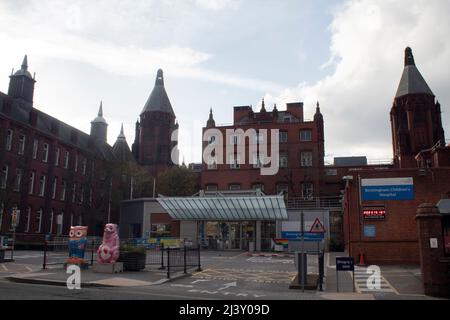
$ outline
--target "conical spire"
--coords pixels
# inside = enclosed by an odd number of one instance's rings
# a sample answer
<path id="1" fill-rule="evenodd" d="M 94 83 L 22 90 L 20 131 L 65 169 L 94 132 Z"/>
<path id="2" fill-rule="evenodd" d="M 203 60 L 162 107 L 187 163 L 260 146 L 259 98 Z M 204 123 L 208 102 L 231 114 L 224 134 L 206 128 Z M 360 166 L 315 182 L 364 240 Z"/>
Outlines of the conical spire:
<path id="1" fill-rule="evenodd" d="M 126 162 L 133 162 L 134 160 L 132 153 L 129 147 L 124 134 L 123 122 L 122 124 L 120 133 L 116 141 L 113 146 L 113 152 L 115 156 L 119 161 Z"/>
<path id="2" fill-rule="evenodd" d="M 410 65 L 415 66 L 415 64 L 414 57 L 412 53 L 412 49 L 409 47 L 408 46 L 405 50 L 405 67 Z"/>
<path id="3" fill-rule="evenodd" d="M 100 103 L 100 105 L 98 115 L 98 117 L 103 117 L 102 100 Z"/>
<path id="4" fill-rule="evenodd" d="M 156 78 L 155 85 L 147 101 L 141 114 L 145 112 L 155 111 L 166 112 L 171 114 L 175 116 L 169 99 L 167 94 L 165 90 L 164 84 L 163 69 L 158 69 Z"/>
<path id="5" fill-rule="evenodd" d="M 213 117 L 213 112 L 211 107 L 210 109 L 209 118 L 207 122 L 207 126 L 208 128 L 213 127 L 215 127 L 215 121 Z"/>
<path id="6" fill-rule="evenodd" d="M 265 102 L 263 97 L 262 99 L 262 103 L 261 112 L 266 112 L 265 106 Z"/>
<path id="7" fill-rule="evenodd" d="M 164 70 L 160 69 L 157 71 L 157 75 L 155 83 L 156 86 L 164 86 L 164 82 L 163 71 Z"/>
<path id="8" fill-rule="evenodd" d="M 417 68 L 415 64 L 414 57 L 411 48 L 407 47 L 405 50 L 404 62 L 405 66 L 396 95 L 396 98 L 410 94 L 426 94 L 434 96 L 434 95 L 421 74 Z"/>
<path id="9" fill-rule="evenodd" d="M 123 123 L 121 125 L 121 130 L 119 135 L 117 139 L 120 140 L 126 140 L 126 138 L 124 134 L 124 130 Z"/>
<path id="10" fill-rule="evenodd" d="M 106 125 L 106 121 L 103 117 L 103 109 L 102 102 L 101 100 L 98 113 L 97 117 L 90 123 L 105 123 Z"/>
<path id="11" fill-rule="evenodd" d="M 28 66 L 27 55 L 25 55 L 22 63 L 21 68 L 23 71 L 27 71 L 28 70 Z"/>

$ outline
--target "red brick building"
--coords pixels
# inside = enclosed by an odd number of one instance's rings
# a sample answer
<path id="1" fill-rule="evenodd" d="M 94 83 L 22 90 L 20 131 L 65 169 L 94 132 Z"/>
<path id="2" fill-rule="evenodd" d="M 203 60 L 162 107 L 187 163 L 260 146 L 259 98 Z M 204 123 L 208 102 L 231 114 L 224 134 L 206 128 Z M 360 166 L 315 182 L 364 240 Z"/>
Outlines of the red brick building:
<path id="1" fill-rule="evenodd" d="M 309 198 L 320 195 L 320 188 L 321 176 L 324 165 L 324 124 L 318 103 L 313 121 L 304 120 L 303 103 L 288 103 L 285 111 L 279 111 L 275 105 L 272 111 L 267 111 L 263 100 L 261 112 L 254 112 L 250 106 L 234 107 L 234 121 L 232 125 L 217 127 L 213 118 L 212 109 L 207 124 L 203 129 L 204 137 L 206 132 L 215 129 L 217 134 L 223 136 L 223 155 L 222 164 L 211 159 L 204 159 L 201 177 L 201 185 L 203 190 L 211 191 L 218 190 L 242 190 L 261 189 L 265 194 L 272 195 L 284 192 L 290 196 Z M 278 140 L 279 144 L 279 169 L 276 175 L 261 175 L 262 160 L 255 151 L 251 152 L 251 147 L 258 145 L 258 153 L 261 149 L 261 144 L 271 145 L 271 132 L 274 128 L 279 130 Z M 238 133 L 227 134 L 227 130 L 235 131 L 241 129 L 245 132 L 254 129 L 258 136 L 246 138 Z M 213 135 L 203 142 L 203 150 L 210 145 L 219 141 L 219 137 Z M 245 144 L 245 157 L 238 154 L 238 144 Z M 261 133 L 262 128 L 268 130 L 265 138 Z M 235 151 L 227 152 L 227 147 Z M 270 146 L 268 148 L 268 156 L 270 156 Z"/>
<path id="2" fill-rule="evenodd" d="M 112 181 L 110 173 L 115 163 L 129 160 L 129 149 L 122 132 L 113 148 L 106 143 L 107 124 L 103 116 L 103 109 L 101 104 L 98 116 L 91 122 L 91 134 L 89 135 L 33 107 L 33 99 L 35 80 L 28 70 L 27 56 L 25 56 L 21 69 L 11 75 L 8 94 L 0 93 L 0 235 L 12 234 L 11 215 L 14 208 L 20 210 L 20 219 L 16 230 L 18 243 L 42 242 L 45 235 L 67 235 L 71 225 L 88 225 L 90 235 L 101 235 L 106 221 L 117 222 L 119 215 L 119 208 L 109 206 L 111 189 L 117 186 L 118 181 Z"/>
<path id="3" fill-rule="evenodd" d="M 140 121 L 138 120 L 136 124 L 135 135 L 135 140 L 132 146 L 132 151 L 137 163 L 147 168 L 152 176 L 156 177 L 159 172 L 166 170 L 174 165 L 171 155 L 173 149 L 176 145 L 176 141 L 172 141 L 172 135 L 178 128 L 178 123 L 175 122 L 176 117 L 165 89 L 164 82 L 163 71 L 159 68 L 154 87 L 140 115 Z M 174 162 L 178 165 L 178 159 Z"/>
<path id="4" fill-rule="evenodd" d="M 356 258 L 363 253 L 367 263 L 419 263 L 419 249 L 417 229 L 415 218 L 418 206 L 423 203 L 434 203 L 450 197 L 450 147 L 445 145 L 445 140 L 441 117 L 441 107 L 434 95 L 415 65 L 411 48 L 405 48 L 405 66 L 390 115 L 391 119 L 394 156 L 394 166 L 354 168 L 345 172 L 346 183 L 344 197 L 344 240 L 346 249 L 350 255 Z M 405 184 L 395 185 L 404 180 L 409 182 Z"/>

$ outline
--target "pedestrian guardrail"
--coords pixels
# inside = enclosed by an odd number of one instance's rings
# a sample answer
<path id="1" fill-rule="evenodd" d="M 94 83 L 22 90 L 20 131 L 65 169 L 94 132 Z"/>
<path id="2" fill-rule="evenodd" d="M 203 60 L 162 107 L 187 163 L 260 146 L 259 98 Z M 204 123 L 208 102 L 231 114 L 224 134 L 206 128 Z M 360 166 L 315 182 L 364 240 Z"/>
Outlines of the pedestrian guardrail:
<path id="1" fill-rule="evenodd" d="M 43 265 L 42 269 L 46 270 L 48 266 L 64 265 L 71 256 L 69 250 L 69 238 L 64 238 L 55 238 L 54 240 L 50 241 L 45 240 L 43 244 Z M 96 239 L 89 239 L 85 251 L 85 256 L 88 263 L 91 267 L 94 263 L 94 259 L 98 246 L 100 245 Z"/>

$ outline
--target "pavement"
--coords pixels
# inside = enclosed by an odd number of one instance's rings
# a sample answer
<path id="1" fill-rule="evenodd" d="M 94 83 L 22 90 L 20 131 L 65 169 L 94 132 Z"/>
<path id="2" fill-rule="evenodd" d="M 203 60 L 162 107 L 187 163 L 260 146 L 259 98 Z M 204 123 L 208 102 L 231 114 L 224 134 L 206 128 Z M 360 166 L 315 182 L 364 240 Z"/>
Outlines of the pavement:
<path id="1" fill-rule="evenodd" d="M 352 300 L 433 299 L 423 295 L 420 270 L 419 266 L 380 266 L 380 286 L 374 286 L 370 279 L 372 269 L 365 267 L 355 267 L 355 286 L 353 290 L 353 276 L 351 272 L 339 272 L 338 279 L 334 262 L 337 256 L 345 256 L 345 253 L 325 253 L 325 278 L 323 291 L 288 289 L 297 274 L 293 256 L 264 254 L 255 253 L 251 255 L 241 251 L 202 251 L 202 271 L 196 273 L 195 268 L 189 269 L 186 275 L 181 270 L 167 279 L 165 270 L 158 270 L 158 266 L 149 266 L 145 271 L 114 274 L 95 273 L 90 269 L 81 271 L 81 285 L 83 293 L 61 293 L 71 291 L 66 288 L 66 281 L 69 276 L 61 265 L 50 266 L 48 270 L 42 270 L 42 256 L 40 252 L 17 251 L 14 262 L 0 264 L 0 299 L 9 299 L 24 290 L 24 286 L 40 286 L 49 298 L 63 296 L 75 299 L 82 296 L 88 299 L 114 299 L 112 291 L 125 298 L 136 299 L 228 299 L 232 300 L 247 299 L 262 300 L 266 299 L 277 300 Z M 308 273 L 317 273 L 318 269 L 317 255 L 308 255 Z M 50 253 L 49 261 L 56 261 L 66 258 L 58 253 Z M 11 295 L 4 289 L 20 291 Z M 92 292 L 105 292 L 98 296 Z M 41 299 L 48 297 L 37 295 Z M 339 279 L 339 293 L 337 289 Z"/>

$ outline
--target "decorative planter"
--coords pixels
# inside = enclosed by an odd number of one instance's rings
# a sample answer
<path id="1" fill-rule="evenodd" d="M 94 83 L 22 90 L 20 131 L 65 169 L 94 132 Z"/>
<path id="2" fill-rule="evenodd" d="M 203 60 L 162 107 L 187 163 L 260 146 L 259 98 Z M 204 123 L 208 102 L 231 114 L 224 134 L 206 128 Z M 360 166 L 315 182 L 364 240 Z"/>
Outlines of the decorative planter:
<path id="1" fill-rule="evenodd" d="M 118 261 L 123 263 L 123 267 L 124 271 L 139 271 L 145 269 L 146 261 L 146 253 L 133 252 L 125 251 L 121 251 L 119 257 Z"/>

